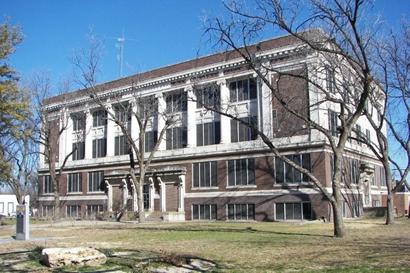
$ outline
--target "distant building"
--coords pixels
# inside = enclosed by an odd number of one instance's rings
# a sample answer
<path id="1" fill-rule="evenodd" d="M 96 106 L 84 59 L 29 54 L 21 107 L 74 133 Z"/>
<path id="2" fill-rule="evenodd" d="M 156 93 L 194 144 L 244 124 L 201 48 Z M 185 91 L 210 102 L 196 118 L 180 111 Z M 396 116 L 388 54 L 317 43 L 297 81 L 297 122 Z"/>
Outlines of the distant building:
<path id="1" fill-rule="evenodd" d="M 16 211 L 16 207 L 18 204 L 16 196 L 14 194 L 0 193 L 0 215 L 5 216 L 15 216 Z"/>
<path id="2" fill-rule="evenodd" d="M 274 157 L 263 142 L 248 128 L 238 122 L 204 109 L 191 100 L 176 109 L 172 105 L 174 99 L 184 100 L 192 88 L 192 77 L 198 86 L 214 86 L 221 102 L 235 107 L 239 117 L 252 122 L 269 137 L 280 150 L 295 162 L 310 170 L 331 192 L 332 152 L 325 137 L 316 131 L 307 129 L 302 123 L 282 110 L 278 102 L 273 99 L 269 89 L 234 51 L 207 56 L 108 82 L 99 86 L 106 94 L 124 102 L 131 99 L 132 85 L 143 96 L 156 96 L 159 105 L 163 105 L 180 116 L 182 121 L 166 132 L 166 140 L 162 141 L 144 186 L 144 206 L 148 214 L 159 214 L 168 220 L 306 220 L 320 218 L 330 219 L 332 215 L 330 203 L 311 183 L 308 178 L 278 158 Z M 119 129 L 93 101 L 84 89 L 52 97 L 46 101 L 46 111 L 58 130 L 61 118 L 68 118 L 69 125 L 60 142 L 57 166 L 61 166 L 61 161 L 72 149 L 73 145 L 80 147 L 68 161 L 59 190 L 62 202 L 62 215 L 69 217 L 86 217 L 102 211 L 117 211 L 123 203 L 129 203 L 129 210 L 137 210 L 136 196 L 128 178 L 129 159 L 123 146 L 125 140 Z M 343 207 L 345 217 L 353 217 L 361 215 L 363 207 L 377 207 L 383 205 L 386 188 L 382 165 L 364 145 L 351 140 L 346 147 L 343 175 L 345 203 Z M 282 70 L 297 73 L 309 73 L 309 62 L 319 61 L 302 50 L 299 42 L 293 37 L 287 36 L 261 42 L 253 48 L 264 62 Z M 337 108 L 329 102 L 326 107 L 306 109 L 318 99 L 313 87 L 301 79 L 282 78 L 279 83 L 290 96 L 296 96 L 302 103 L 304 111 L 337 136 Z M 49 216 L 53 210 L 53 191 L 47 167 L 42 158 L 40 168 L 39 203 L 40 215 Z M 153 123 L 146 135 L 146 143 L 154 143 L 164 125 L 157 119 Z M 360 117 L 356 129 L 372 140 L 376 139 L 375 133 L 364 117 Z M 138 136 L 136 122 L 131 116 L 130 127 L 133 135 Z M 332 76 L 323 85 L 332 86 Z M 148 155 L 152 146 L 147 145 L 144 150 Z M 278 80 L 271 71 L 271 81 Z M 84 126 L 80 117 L 84 117 Z"/>

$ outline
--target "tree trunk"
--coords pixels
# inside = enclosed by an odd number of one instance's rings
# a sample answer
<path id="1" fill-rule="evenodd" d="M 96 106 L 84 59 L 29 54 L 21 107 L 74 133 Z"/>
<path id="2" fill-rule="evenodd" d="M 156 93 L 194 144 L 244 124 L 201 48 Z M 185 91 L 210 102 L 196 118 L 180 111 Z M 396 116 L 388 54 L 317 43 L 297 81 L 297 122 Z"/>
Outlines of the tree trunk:
<path id="1" fill-rule="evenodd" d="M 143 181 L 140 177 L 140 181 L 137 187 L 136 188 L 138 192 L 137 196 L 138 206 L 138 218 L 139 223 L 141 223 L 145 222 L 145 213 L 143 195 Z"/>
<path id="2" fill-rule="evenodd" d="M 384 167 L 386 180 L 387 191 L 388 193 L 387 194 L 386 207 L 387 205 L 386 212 L 386 220 L 385 225 L 394 224 L 395 221 L 394 216 L 394 194 L 392 190 L 392 181 L 391 172 L 389 167 Z"/>
<path id="3" fill-rule="evenodd" d="M 346 234 L 343 217 L 341 202 L 334 200 L 336 201 L 331 202 L 333 211 L 334 234 L 335 237 L 343 238 Z"/>

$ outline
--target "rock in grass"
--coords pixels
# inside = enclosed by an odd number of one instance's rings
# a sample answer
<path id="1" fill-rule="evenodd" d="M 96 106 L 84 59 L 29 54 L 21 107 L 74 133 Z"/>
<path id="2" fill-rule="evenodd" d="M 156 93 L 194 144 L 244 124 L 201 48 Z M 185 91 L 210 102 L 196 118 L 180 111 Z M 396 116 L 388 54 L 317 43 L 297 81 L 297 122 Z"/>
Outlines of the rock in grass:
<path id="1" fill-rule="evenodd" d="M 88 266 L 97 266 L 105 263 L 107 259 L 105 255 L 99 251 L 93 248 L 87 247 L 77 247 L 73 248 L 46 248 L 42 250 L 41 261 L 46 265 L 53 268 L 60 267 L 68 265 L 81 266 L 87 265 Z"/>

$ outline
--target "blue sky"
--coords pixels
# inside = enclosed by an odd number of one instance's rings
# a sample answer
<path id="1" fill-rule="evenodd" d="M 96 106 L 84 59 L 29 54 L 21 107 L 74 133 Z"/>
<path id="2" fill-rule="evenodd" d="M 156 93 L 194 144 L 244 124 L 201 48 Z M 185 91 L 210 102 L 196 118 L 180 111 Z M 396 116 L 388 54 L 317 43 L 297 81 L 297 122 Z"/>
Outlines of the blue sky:
<path id="1" fill-rule="evenodd" d="M 221 16 L 224 12 L 222 2 L 218 0 L 162 0 L 120 1 L 96 0 L 48 1 L 42 0 L 34 1 L 14 0 L 3 2 L 0 9 L 1 21 L 9 17 L 10 23 L 19 25 L 24 35 L 24 40 L 10 60 L 11 63 L 24 79 L 28 78 L 34 72 L 41 71 L 49 73 L 55 84 L 61 78 L 69 78 L 72 73 L 72 66 L 69 60 L 75 50 L 87 47 L 87 35 L 91 27 L 94 34 L 104 42 L 104 50 L 99 81 L 108 81 L 119 77 L 119 67 L 117 59 L 116 37 L 120 37 L 124 33 L 126 40 L 124 48 L 124 76 L 194 58 L 198 55 L 209 54 L 212 50 L 203 35 L 204 30 L 202 22 L 204 17 Z M 410 14 L 410 0 L 382 1 L 376 0 L 375 5 L 375 13 L 379 14 L 391 24 L 397 26 L 401 17 Z"/>

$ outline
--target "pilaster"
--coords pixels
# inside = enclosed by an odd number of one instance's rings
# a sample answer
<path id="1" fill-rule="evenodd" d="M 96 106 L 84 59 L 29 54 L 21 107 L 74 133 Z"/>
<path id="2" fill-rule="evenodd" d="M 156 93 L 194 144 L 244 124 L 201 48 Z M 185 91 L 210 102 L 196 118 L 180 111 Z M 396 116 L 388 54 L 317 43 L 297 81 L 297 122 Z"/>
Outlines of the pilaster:
<path id="1" fill-rule="evenodd" d="M 197 132 L 196 131 L 196 96 L 192 86 L 188 86 L 185 90 L 187 93 L 187 147 L 190 148 L 195 147 L 196 145 Z"/>
<path id="2" fill-rule="evenodd" d="M 162 94 L 157 95 L 158 105 L 157 125 L 157 132 L 158 138 L 160 137 L 161 133 L 161 132 L 165 127 L 165 119 L 166 107 L 166 103 L 164 97 L 165 96 L 161 93 Z M 166 150 L 166 134 L 164 134 L 164 138 L 161 140 L 157 140 L 160 141 L 160 146 L 159 144 L 158 150 Z"/>
<path id="3" fill-rule="evenodd" d="M 220 115 L 221 136 L 221 140 L 220 143 L 222 144 L 226 144 L 231 142 L 231 129 L 230 118 L 224 115 Z M 229 88 L 227 84 L 226 80 L 222 80 L 217 83 L 220 85 L 220 89 L 221 111 L 224 112 L 228 112 L 229 108 L 230 100 L 230 95 Z"/>

